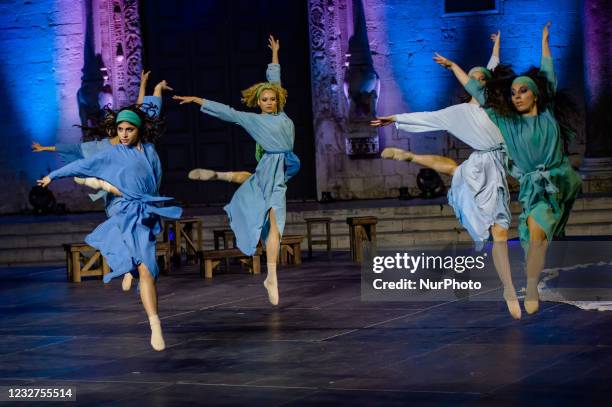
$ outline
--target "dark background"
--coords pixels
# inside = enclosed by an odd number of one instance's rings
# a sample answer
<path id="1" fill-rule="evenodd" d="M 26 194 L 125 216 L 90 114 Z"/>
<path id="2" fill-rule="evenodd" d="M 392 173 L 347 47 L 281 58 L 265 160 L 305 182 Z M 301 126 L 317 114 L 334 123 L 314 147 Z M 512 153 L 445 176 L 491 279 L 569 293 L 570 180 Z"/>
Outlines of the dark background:
<path id="1" fill-rule="evenodd" d="M 288 100 L 285 111 L 294 122 L 296 133 L 294 151 L 300 157 L 302 165 L 300 173 L 289 182 L 287 196 L 290 200 L 316 199 L 316 189 L 314 163 L 314 141 L 312 121 L 307 2 L 303 1 L 239 0 L 209 1 L 185 0 L 171 2 L 156 0 L 141 2 L 141 11 L 144 51 L 143 68 L 152 71 L 148 94 L 159 80 L 166 79 L 177 95 L 197 96 L 227 104 L 238 110 L 250 110 L 240 103 L 240 91 L 255 83 L 265 81 L 265 70 L 271 59 L 271 52 L 268 46 L 268 35 L 272 34 L 280 40 L 280 59 L 282 84 L 288 91 Z M 254 141 L 242 128 L 203 114 L 193 104 L 181 106 L 171 99 L 172 91 L 163 98 L 167 132 L 156 146 L 163 165 L 162 194 L 188 203 L 215 204 L 228 202 L 237 186 L 224 182 L 197 182 L 187 179 L 187 173 L 194 168 L 206 168 L 215 170 L 254 171 L 256 165 Z"/>

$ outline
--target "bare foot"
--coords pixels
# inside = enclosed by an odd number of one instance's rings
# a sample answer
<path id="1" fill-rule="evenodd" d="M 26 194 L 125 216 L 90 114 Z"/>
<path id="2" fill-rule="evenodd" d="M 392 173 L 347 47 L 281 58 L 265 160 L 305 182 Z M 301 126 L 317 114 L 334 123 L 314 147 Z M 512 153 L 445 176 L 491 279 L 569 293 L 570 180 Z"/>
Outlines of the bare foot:
<path id="1" fill-rule="evenodd" d="M 388 147 L 381 152 L 381 157 L 387 159 L 391 159 L 401 161 L 411 161 L 413 157 L 413 153 L 398 148 Z"/>

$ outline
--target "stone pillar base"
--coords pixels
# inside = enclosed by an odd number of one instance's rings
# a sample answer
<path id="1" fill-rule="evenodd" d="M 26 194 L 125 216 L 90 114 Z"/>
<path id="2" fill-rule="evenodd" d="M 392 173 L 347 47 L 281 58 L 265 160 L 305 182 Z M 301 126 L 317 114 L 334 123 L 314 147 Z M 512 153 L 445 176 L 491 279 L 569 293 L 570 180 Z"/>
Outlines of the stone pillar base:
<path id="1" fill-rule="evenodd" d="M 582 188 L 583 193 L 612 193 L 612 157 L 607 157 L 591 158 L 585 157 L 579 170 L 583 183 Z"/>

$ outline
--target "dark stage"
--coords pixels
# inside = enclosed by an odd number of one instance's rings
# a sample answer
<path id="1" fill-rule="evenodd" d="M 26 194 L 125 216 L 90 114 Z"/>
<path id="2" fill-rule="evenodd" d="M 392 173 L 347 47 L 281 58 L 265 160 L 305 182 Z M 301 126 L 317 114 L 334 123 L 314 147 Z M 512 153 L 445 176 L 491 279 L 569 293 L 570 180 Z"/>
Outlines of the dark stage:
<path id="1" fill-rule="evenodd" d="M 67 284 L 63 267 L 0 268 L 0 386 L 75 386 L 78 405 L 221 405 L 240 404 L 263 405 L 406 405 L 563 406 L 607 404 L 612 370 L 612 313 L 583 311 L 568 305 L 542 303 L 541 312 L 516 322 L 510 317 L 503 302 L 371 303 L 360 301 L 360 267 L 350 262 L 346 252 L 336 252 L 331 263 L 324 256 L 279 270 L 281 305 L 274 309 L 268 304 L 262 284 L 263 276 L 244 275 L 237 267 L 229 274 L 219 273 L 210 281 L 201 280 L 194 265 L 185 267 L 159 279 L 160 311 L 167 349 L 159 354 L 151 350 L 147 320 L 135 291 L 123 293 L 117 280 L 106 286 L 96 279 L 77 284 Z"/>

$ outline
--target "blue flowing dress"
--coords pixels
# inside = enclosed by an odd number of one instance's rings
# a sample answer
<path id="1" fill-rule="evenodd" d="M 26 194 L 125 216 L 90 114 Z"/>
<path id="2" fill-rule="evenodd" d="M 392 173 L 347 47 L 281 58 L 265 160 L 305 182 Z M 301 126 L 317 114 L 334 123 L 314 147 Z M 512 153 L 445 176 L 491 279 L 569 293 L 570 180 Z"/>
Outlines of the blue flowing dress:
<path id="1" fill-rule="evenodd" d="M 174 219 L 180 218 L 183 209 L 175 206 L 167 207 L 157 207 L 159 203 L 173 200 L 170 198 L 157 196 L 157 181 L 152 164 L 144 149 L 121 145 L 116 145 L 99 152 L 90 157 L 75 161 L 49 174 L 50 179 L 69 177 L 95 177 L 108 182 L 117 188 L 123 195 L 113 199 L 113 203 L 108 209 L 109 218 L 88 235 L 85 240 L 87 244 L 98 249 L 106 259 L 112 271 L 103 277 L 105 282 L 129 272 L 137 276 L 136 267 L 143 262 L 155 279 L 159 272 L 155 256 L 156 235 L 161 232 L 161 216 Z"/>
<path id="2" fill-rule="evenodd" d="M 277 114 L 260 114 L 237 111 L 226 105 L 206 99 L 201 109 L 203 113 L 240 125 L 266 152 L 259 162 L 254 173 L 235 192 L 231 201 L 225 208 L 231 228 L 235 234 L 237 247 L 246 255 L 251 255 L 255 252 L 260 239 L 266 242 L 270 229 L 269 210 L 274 208 L 279 234 L 283 234 L 286 217 L 286 182 L 299 170 L 299 160 L 292 151 L 294 143 L 294 123 L 283 111 Z M 270 63 L 267 70 L 268 81 L 280 83 L 280 65 Z"/>

